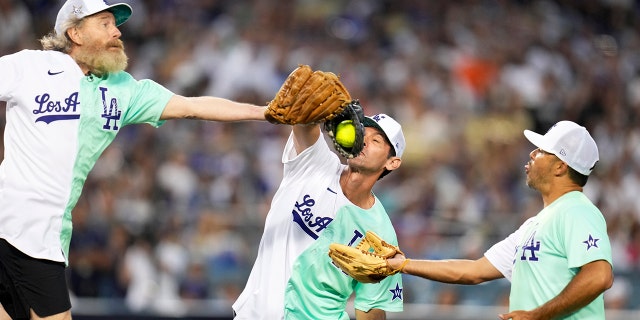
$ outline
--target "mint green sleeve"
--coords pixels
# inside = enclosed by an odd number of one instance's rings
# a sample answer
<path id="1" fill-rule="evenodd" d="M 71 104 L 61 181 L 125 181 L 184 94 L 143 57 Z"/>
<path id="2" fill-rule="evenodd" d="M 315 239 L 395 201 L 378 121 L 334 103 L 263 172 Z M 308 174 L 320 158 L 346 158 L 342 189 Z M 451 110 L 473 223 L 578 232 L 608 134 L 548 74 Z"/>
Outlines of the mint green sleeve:
<path id="1" fill-rule="evenodd" d="M 357 283 L 355 290 L 355 297 L 354 304 L 355 308 L 366 312 L 372 309 L 381 309 L 390 312 L 403 312 L 403 306 L 404 294 L 401 274 L 397 274 L 386 278 L 379 283 L 375 284 L 371 284 Z"/>
<path id="2" fill-rule="evenodd" d="M 152 80 L 146 79 L 135 82 L 131 96 L 130 105 L 124 116 L 124 125 L 133 124 L 146 123 L 156 127 L 160 126 L 165 122 L 159 119 L 165 107 L 174 93 L 163 86 Z"/>
<path id="3" fill-rule="evenodd" d="M 597 209 L 586 207 L 577 207 L 565 212 L 563 223 L 565 232 L 564 243 L 567 254 L 568 263 L 568 267 L 573 268 L 578 268 L 590 262 L 600 260 L 604 260 L 612 264 L 612 256 L 611 247 L 607 231 L 605 219 Z"/>

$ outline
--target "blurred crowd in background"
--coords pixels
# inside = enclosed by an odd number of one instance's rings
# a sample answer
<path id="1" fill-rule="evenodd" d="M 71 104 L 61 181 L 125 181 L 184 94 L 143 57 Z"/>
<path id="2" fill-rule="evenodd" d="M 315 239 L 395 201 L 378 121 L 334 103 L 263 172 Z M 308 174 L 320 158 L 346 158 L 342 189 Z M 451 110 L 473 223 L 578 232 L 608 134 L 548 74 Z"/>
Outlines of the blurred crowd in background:
<path id="1" fill-rule="evenodd" d="M 443 1 L 402 0 L 123 0 L 133 6 L 133 17 L 120 28 L 130 62 L 127 71 L 138 79 L 151 78 L 183 96 L 210 95 L 263 105 L 273 97 L 288 74 L 300 63 L 339 74 L 352 96 L 360 100 L 367 114 L 388 113 L 402 123 L 408 144 L 401 168 L 383 179 L 374 191 L 387 207 L 398 233 L 401 248 L 412 258 L 477 258 L 496 241 L 503 239 L 543 206 L 538 193 L 525 186 L 524 166 L 533 147 L 522 135 L 524 128 L 543 133 L 558 120 L 572 120 L 588 128 L 600 147 L 600 160 L 584 191 L 597 204 L 607 219 L 616 275 L 614 287 L 605 294 L 608 308 L 637 309 L 640 304 L 628 298 L 640 292 L 640 2 L 633 0 L 490 1 L 486 0 Z M 265 215 L 282 173 L 281 153 L 291 128 L 259 121 L 228 124 L 175 119 L 157 129 L 145 125 L 124 127 L 114 143 L 106 150 L 90 175 L 73 216 L 74 226 L 70 257 L 69 280 L 74 297 L 119 298 L 134 312 L 157 311 L 174 313 L 201 299 L 233 302 L 245 283 L 256 253 Z M 62 1 L 38 0 L 0 0 L 0 55 L 41 47 L 37 40 L 51 30 Z M 503 305 L 508 294 L 508 282 L 478 288 L 442 285 L 406 276 L 404 296 L 406 303 Z M 2 129 L 6 121 L 4 111 L 0 116 Z"/>

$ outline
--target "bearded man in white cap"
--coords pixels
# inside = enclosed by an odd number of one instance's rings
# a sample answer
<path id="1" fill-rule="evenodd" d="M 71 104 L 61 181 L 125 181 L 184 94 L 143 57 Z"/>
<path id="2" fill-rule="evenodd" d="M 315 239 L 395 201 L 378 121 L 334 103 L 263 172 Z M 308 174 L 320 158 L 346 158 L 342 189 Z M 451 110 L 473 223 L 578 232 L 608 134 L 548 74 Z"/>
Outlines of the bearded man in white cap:
<path id="1" fill-rule="evenodd" d="M 109 4 L 103 0 L 67 0 L 59 11 L 53 32 L 41 39 L 44 50 L 26 50 L 0 57 L 0 101 L 7 101 L 4 160 L 0 166 L 0 320 L 15 319 L 71 319 L 71 305 L 65 278 L 65 273 L 72 230 L 71 213 L 76 204 L 87 176 L 100 155 L 124 125 L 143 123 L 159 126 L 167 119 L 187 118 L 217 121 L 264 120 L 264 106 L 240 103 L 216 97 L 184 97 L 173 93 L 152 80 L 137 80 L 125 71 L 127 59 L 118 27 L 132 15 L 132 8 L 125 3 Z"/>
<path id="2" fill-rule="evenodd" d="M 524 136 L 537 147 L 529 155 L 529 160 L 525 167 L 527 185 L 542 195 L 543 208 L 537 215 L 529 219 L 515 232 L 486 251 L 483 257 L 477 260 L 414 260 L 398 255 L 386 261 L 393 268 L 402 268 L 401 272 L 440 282 L 462 284 L 475 284 L 506 277 L 511 283 L 509 313 L 499 315 L 499 319 L 581 319 L 605 319 L 603 292 L 612 286 L 613 280 L 611 247 L 607 232 L 606 222 L 600 210 L 586 197 L 582 191 L 599 158 L 597 145 L 585 128 L 571 121 L 559 121 L 544 136 L 525 129 Z"/>

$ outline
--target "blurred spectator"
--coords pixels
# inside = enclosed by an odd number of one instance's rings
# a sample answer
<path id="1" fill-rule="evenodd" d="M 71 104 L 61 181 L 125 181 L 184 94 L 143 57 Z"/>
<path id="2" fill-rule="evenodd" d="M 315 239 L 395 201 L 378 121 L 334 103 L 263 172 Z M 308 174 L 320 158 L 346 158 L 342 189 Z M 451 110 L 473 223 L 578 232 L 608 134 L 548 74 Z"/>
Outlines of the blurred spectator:
<path id="1" fill-rule="evenodd" d="M 401 247 L 411 256 L 428 258 L 476 256 L 542 206 L 521 181 L 527 146 L 520 137 L 524 128 L 539 131 L 560 120 L 573 120 L 589 128 L 600 148 L 601 161 L 584 192 L 600 206 L 609 224 L 615 271 L 637 276 L 640 269 L 640 77 L 640 11 L 635 1 L 514 1 L 328 0 L 284 1 L 126 0 L 136 12 L 124 26 L 123 35 L 131 63 L 128 70 L 137 78 L 154 78 L 182 95 L 212 94 L 259 104 L 276 92 L 284 79 L 299 63 L 338 73 L 354 98 L 359 98 L 368 114 L 387 113 L 397 118 L 403 125 L 409 147 L 401 170 L 375 187 L 395 223 Z M 268 204 L 281 178 L 280 151 L 290 130 L 264 123 L 242 125 L 178 121 L 165 124 L 159 131 L 142 126 L 125 127 L 94 167 L 74 215 L 74 234 L 71 252 L 70 284 L 77 297 L 125 297 L 132 311 L 155 310 L 154 302 L 167 287 L 167 297 L 234 300 L 238 289 L 243 287 L 255 254 Z M 59 7 L 58 1 L 26 0 L 0 0 L 0 55 L 37 47 L 37 39 L 49 31 Z M 405 302 L 431 303 L 452 296 L 427 281 L 406 280 Z M 0 125 L 4 129 L 6 115 L 2 111 Z"/>
<path id="2" fill-rule="evenodd" d="M 0 0 L 0 21 L 2 21 L 2 28 L 0 28 L 0 56 L 14 52 L 26 48 L 34 48 L 36 44 L 34 40 L 35 36 L 32 27 L 32 19 L 34 18 L 23 1 L 15 0 Z"/>
<path id="3" fill-rule="evenodd" d="M 155 248 L 154 259 L 157 263 L 158 279 L 158 285 L 154 295 L 154 305 L 156 310 L 162 313 L 177 316 L 181 315 L 187 310 L 180 298 L 180 281 L 184 276 L 189 263 L 189 255 L 185 247 L 181 244 L 180 233 L 181 226 L 179 216 L 169 217 L 170 220 L 165 227 L 165 230 L 161 231 L 160 237 Z"/>
<path id="4" fill-rule="evenodd" d="M 194 194 L 197 186 L 197 176 L 188 165 L 188 156 L 184 150 L 171 150 L 166 161 L 160 164 L 157 170 L 157 179 L 158 187 L 166 192 L 169 206 L 175 211 L 180 212 L 186 212 Z"/>
<path id="5" fill-rule="evenodd" d="M 86 201 L 80 201 L 73 213 L 74 215 L 74 237 L 71 242 L 70 247 L 69 263 L 78 264 L 73 269 L 69 269 L 70 290 L 78 297 L 106 297 L 118 291 L 114 284 L 113 273 L 109 272 L 113 265 L 108 245 L 108 230 L 102 226 L 91 221 L 90 212 Z"/>
<path id="6" fill-rule="evenodd" d="M 191 261 L 200 265 L 210 287 L 206 289 L 211 298 L 236 299 L 232 296 L 226 296 L 230 289 L 237 294 L 246 280 L 250 266 L 249 255 L 246 241 L 241 235 L 234 223 L 234 218 L 211 209 L 204 209 L 199 213 L 199 218 L 188 238 L 188 249 L 190 253 Z"/>
<path id="7" fill-rule="evenodd" d="M 126 250 L 123 262 L 123 279 L 127 285 L 125 300 L 127 307 L 136 312 L 148 312 L 153 310 L 153 306 L 158 288 L 158 268 L 153 256 L 153 240 L 147 235 L 136 237 L 131 245 Z"/>
<path id="8" fill-rule="evenodd" d="M 630 281 L 624 277 L 617 277 L 613 285 L 604 295 L 605 303 L 605 307 L 609 309 L 626 309 L 628 305 L 629 300 L 632 296 L 631 292 L 632 288 Z"/>
<path id="9" fill-rule="evenodd" d="M 207 299 L 209 296 L 210 285 L 203 263 L 195 261 L 188 265 L 186 273 L 180 282 L 179 289 L 180 297 L 186 300 L 192 300 Z"/>

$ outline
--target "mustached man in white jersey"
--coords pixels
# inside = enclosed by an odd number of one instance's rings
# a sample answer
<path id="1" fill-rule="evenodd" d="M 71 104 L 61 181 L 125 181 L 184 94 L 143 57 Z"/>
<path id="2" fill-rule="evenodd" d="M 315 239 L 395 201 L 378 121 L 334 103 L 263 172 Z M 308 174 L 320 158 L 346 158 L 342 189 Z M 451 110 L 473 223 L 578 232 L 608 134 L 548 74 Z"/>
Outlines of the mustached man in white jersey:
<path id="1" fill-rule="evenodd" d="M 347 165 L 343 165 L 337 155 L 331 151 L 322 135 L 319 126 L 295 125 L 285 147 L 282 158 L 284 165 L 283 179 L 272 201 L 271 208 L 267 215 L 257 257 L 244 290 L 233 305 L 235 319 L 247 320 L 314 319 L 349 320 L 346 305 L 350 295 L 355 294 L 354 300 L 356 319 L 385 319 L 385 311 L 398 312 L 403 310 L 403 290 L 401 276 L 397 274 L 387 278 L 378 284 L 360 284 L 333 265 L 328 255 L 329 245 L 334 242 L 355 246 L 363 237 L 367 230 L 372 230 L 397 246 L 396 233 L 383 206 L 371 190 L 379 179 L 400 166 L 402 154 L 405 148 L 405 141 L 400 124 L 387 115 L 381 114 L 365 118 L 364 148 L 358 156 L 347 161 Z"/>
<path id="2" fill-rule="evenodd" d="M 585 320 L 605 319 L 603 293 L 613 284 L 612 255 L 605 219 L 600 211 L 582 192 L 588 178 L 599 158 L 597 145 L 585 128 L 571 121 L 560 121 L 542 135 L 525 129 L 524 136 L 537 147 L 529 155 L 530 159 L 525 166 L 527 185 L 541 194 L 544 207 L 537 215 L 527 220 L 510 236 L 494 245 L 479 260 L 410 260 L 401 272 L 445 283 L 476 284 L 500 278 L 507 278 L 511 283 L 508 313 L 499 315 L 499 319 L 562 319 Z M 405 260 L 404 256 L 398 255 L 387 262 L 393 267 L 400 267 Z"/>
<path id="3" fill-rule="evenodd" d="M 159 127 L 166 119 L 186 118 L 221 121 L 264 120 L 264 107 L 240 103 L 214 97 L 185 97 L 177 95 L 151 80 L 137 81 L 124 71 L 127 61 L 118 27 L 132 15 L 131 6 L 122 3 L 110 5 L 104 0 L 68 0 L 59 11 L 53 32 L 41 39 L 44 51 L 26 50 L 0 58 L 0 100 L 7 102 L 4 159 L 0 167 L 0 304 L 0 319 L 53 319 L 71 319 L 70 300 L 64 273 L 72 230 L 71 213 L 79 197 L 84 181 L 100 154 L 114 139 L 120 128 L 129 124 L 146 123 Z"/>

